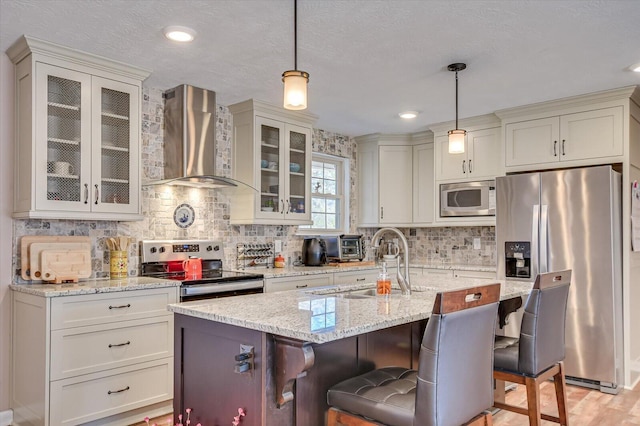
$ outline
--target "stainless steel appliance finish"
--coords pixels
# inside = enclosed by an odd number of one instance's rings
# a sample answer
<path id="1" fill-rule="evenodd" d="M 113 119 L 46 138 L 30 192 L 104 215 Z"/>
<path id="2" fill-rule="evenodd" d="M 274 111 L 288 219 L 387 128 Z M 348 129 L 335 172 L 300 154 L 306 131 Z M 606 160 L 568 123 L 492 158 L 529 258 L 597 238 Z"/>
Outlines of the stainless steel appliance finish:
<path id="1" fill-rule="evenodd" d="M 164 136 L 164 179 L 148 183 L 147 185 L 170 184 L 214 188 L 227 188 L 253 191 L 257 191 L 248 185 L 233 179 L 216 175 L 215 165 L 217 154 L 215 135 L 216 121 L 216 97 L 215 92 L 188 85 L 181 85 L 164 92 L 165 103 L 164 116 L 165 121 Z"/>
<path id="2" fill-rule="evenodd" d="M 498 249 L 498 278 L 523 279 L 507 276 L 530 273 L 529 281 L 542 272 L 571 269 L 573 274 L 567 310 L 565 367 L 568 381 L 610 393 L 617 393 L 622 380 L 622 354 L 621 197 L 621 176 L 609 166 L 596 167 L 514 175 L 497 178 L 497 202 L 496 233 Z M 514 253 L 519 246 L 523 255 L 516 258 Z M 528 248 L 521 243 L 531 243 Z"/>
<path id="3" fill-rule="evenodd" d="M 142 275 L 182 281 L 180 296 L 180 301 L 198 300 L 264 292 L 263 275 L 250 273 L 227 271 L 223 269 L 223 245 L 220 241 L 208 240 L 145 240 L 141 242 L 142 270 Z M 192 257 L 202 258 L 202 276 L 188 276 L 182 268 L 182 262 Z"/>
<path id="4" fill-rule="evenodd" d="M 488 216 L 495 216 L 495 180 L 442 184 L 440 186 L 440 217 L 446 217 Z"/>
<path id="5" fill-rule="evenodd" d="M 357 260 L 361 261 L 365 256 L 362 235 L 348 235 L 344 234 L 338 236 L 324 237 L 326 248 L 326 256 L 328 262 L 343 262 L 353 260 Z"/>

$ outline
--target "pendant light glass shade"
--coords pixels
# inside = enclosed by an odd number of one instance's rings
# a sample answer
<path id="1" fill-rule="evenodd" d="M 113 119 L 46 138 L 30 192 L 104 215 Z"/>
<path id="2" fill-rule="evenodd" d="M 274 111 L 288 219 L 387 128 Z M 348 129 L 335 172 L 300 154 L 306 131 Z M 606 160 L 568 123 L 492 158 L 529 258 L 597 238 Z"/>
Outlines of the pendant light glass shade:
<path id="1" fill-rule="evenodd" d="M 448 149 L 449 153 L 453 154 L 464 153 L 465 151 L 465 141 L 466 131 L 461 129 L 456 129 L 448 131 Z"/>
<path id="2" fill-rule="evenodd" d="M 303 71 L 293 70 L 285 71 L 282 76 L 282 80 L 284 84 L 284 108 L 291 110 L 302 110 L 307 108 L 307 85 L 309 78 L 309 74 Z"/>
<path id="3" fill-rule="evenodd" d="M 451 154 L 459 154 L 465 152 L 465 145 L 466 131 L 458 128 L 458 71 L 466 70 L 466 64 L 462 63 L 455 63 L 448 66 L 448 71 L 455 71 L 455 81 L 456 85 L 455 92 L 456 97 L 455 100 L 456 114 L 455 125 L 456 129 L 448 131 L 448 152 Z"/>
<path id="4" fill-rule="evenodd" d="M 303 110 L 307 108 L 307 84 L 309 80 L 309 73 L 297 69 L 297 0 L 294 0 L 294 70 L 285 71 L 282 75 L 282 80 L 284 84 L 284 100 L 283 105 L 285 109 L 294 110 Z"/>

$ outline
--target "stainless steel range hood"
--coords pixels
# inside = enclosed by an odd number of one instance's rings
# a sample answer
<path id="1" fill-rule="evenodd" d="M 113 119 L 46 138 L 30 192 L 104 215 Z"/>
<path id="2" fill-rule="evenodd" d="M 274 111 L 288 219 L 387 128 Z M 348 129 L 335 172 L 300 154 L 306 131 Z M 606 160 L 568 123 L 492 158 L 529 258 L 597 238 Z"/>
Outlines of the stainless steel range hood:
<path id="1" fill-rule="evenodd" d="M 215 165 L 217 153 L 215 136 L 216 130 L 216 99 L 215 92 L 188 85 L 181 85 L 164 92 L 165 103 L 164 114 L 165 123 L 164 134 L 164 179 L 147 183 L 147 185 L 155 185 L 166 184 L 210 188 L 248 189 L 256 191 L 253 187 L 233 179 L 216 175 Z"/>

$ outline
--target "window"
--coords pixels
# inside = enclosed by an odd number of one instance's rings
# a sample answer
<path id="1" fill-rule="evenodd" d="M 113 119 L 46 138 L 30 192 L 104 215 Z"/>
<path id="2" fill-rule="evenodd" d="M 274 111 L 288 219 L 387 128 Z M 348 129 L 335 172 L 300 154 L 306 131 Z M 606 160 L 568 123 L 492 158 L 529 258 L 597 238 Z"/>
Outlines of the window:
<path id="1" fill-rule="evenodd" d="M 348 232 L 348 196 L 349 190 L 348 167 L 349 159 L 324 154 L 314 153 L 312 159 L 311 184 L 311 217 L 313 225 L 299 227 L 303 234 L 320 231 L 324 233 L 343 233 Z"/>

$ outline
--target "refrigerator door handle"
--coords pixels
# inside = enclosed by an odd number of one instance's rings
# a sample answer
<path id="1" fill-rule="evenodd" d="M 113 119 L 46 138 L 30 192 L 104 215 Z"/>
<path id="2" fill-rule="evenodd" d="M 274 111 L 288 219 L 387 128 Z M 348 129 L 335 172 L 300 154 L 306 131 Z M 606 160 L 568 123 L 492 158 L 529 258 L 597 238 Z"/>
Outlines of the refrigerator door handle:
<path id="1" fill-rule="evenodd" d="M 533 205 L 532 218 L 531 243 L 531 255 L 532 259 L 531 264 L 532 265 L 531 272 L 531 277 L 535 277 L 539 272 L 537 269 L 540 267 L 539 260 L 538 241 L 539 243 L 539 220 L 540 206 L 536 204 L 537 205 Z"/>
<path id="2" fill-rule="evenodd" d="M 545 273 L 549 271 L 548 266 L 548 227 L 548 205 L 542 205 L 541 208 L 540 231 L 540 273 Z"/>

